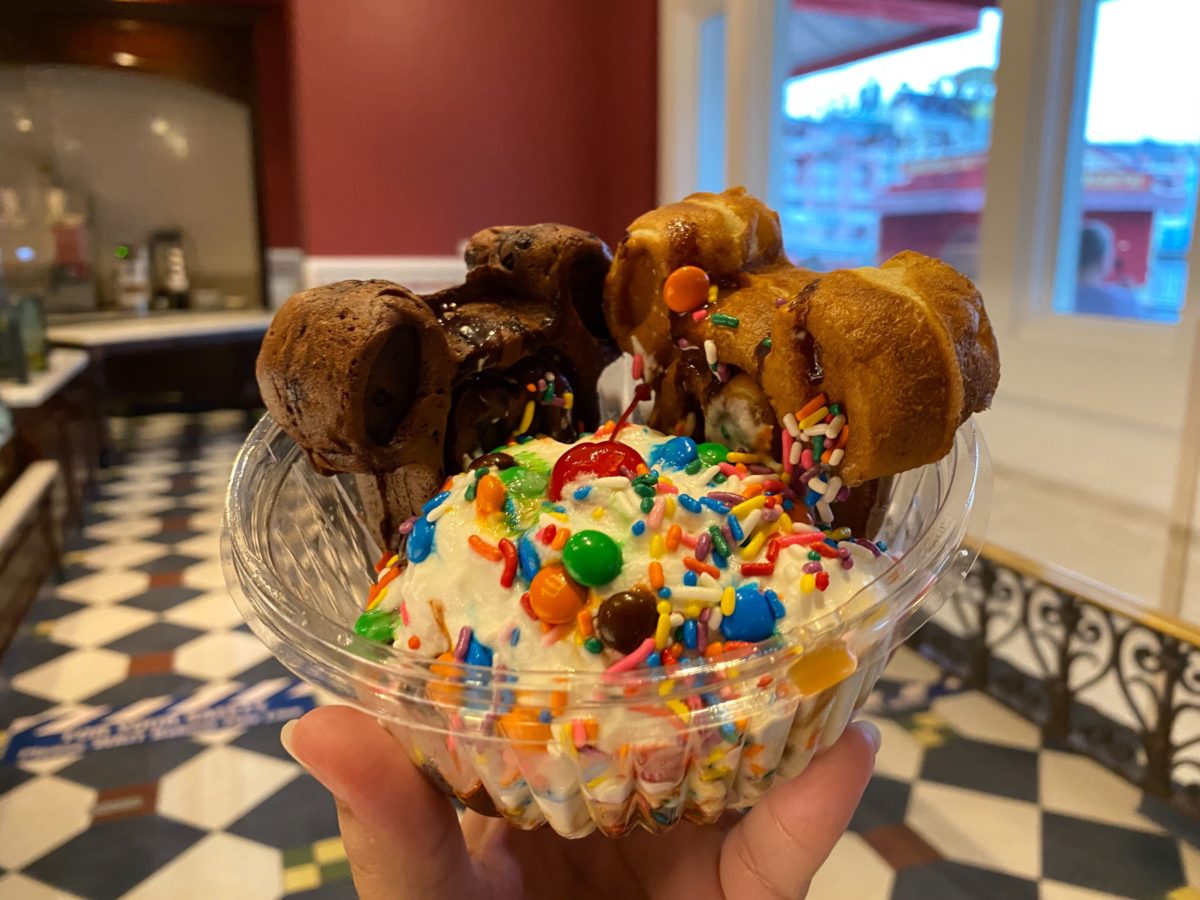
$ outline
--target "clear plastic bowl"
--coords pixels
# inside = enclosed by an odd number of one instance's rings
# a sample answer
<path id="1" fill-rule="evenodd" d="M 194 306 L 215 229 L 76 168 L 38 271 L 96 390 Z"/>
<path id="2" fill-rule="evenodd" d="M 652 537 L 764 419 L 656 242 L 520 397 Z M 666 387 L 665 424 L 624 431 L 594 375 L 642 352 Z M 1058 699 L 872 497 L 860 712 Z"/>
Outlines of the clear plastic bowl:
<path id="1" fill-rule="evenodd" d="M 376 550 L 362 524 L 353 478 L 316 476 L 295 444 L 267 417 L 249 435 L 233 469 L 222 532 L 222 557 L 228 586 L 252 631 L 299 677 L 378 718 L 433 782 L 477 811 L 500 814 L 521 829 L 549 825 L 565 837 L 580 837 L 596 829 L 616 837 L 639 825 L 660 832 L 682 819 L 709 824 L 726 810 L 752 806 L 775 779 L 798 775 L 816 753 L 832 744 L 867 697 L 894 648 L 928 619 L 965 576 L 980 546 L 989 504 L 990 468 L 984 441 L 972 420 L 958 430 L 952 451 L 942 461 L 892 478 L 881 527 L 873 538 L 886 541 L 894 564 L 846 604 L 804 627 L 800 639 L 767 641 L 750 655 L 618 674 L 494 669 L 436 661 L 359 637 L 351 629 L 372 582 Z"/>

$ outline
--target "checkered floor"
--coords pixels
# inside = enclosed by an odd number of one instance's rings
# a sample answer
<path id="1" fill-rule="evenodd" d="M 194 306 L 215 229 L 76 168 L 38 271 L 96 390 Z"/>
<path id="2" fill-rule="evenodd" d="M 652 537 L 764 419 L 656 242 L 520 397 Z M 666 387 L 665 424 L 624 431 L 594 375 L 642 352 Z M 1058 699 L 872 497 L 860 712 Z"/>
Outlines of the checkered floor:
<path id="1" fill-rule="evenodd" d="M 1200 867 L 1200 824 L 1180 818 L 1090 761 L 1042 747 L 1036 728 L 982 695 L 955 690 L 922 658 L 903 649 L 892 662 L 868 709 L 885 736 L 876 774 L 850 830 L 813 886 L 812 898 L 1047 898 L 1051 900 L 1116 897 L 1200 900 Z M 247 424 L 237 414 L 200 417 L 166 416 L 116 422 L 121 463 L 105 471 L 101 497 L 91 506 L 83 532 L 70 540 L 61 580 L 45 588 L 0 667 L 0 730 L 29 717 L 63 721 L 107 706 L 132 718 L 166 696 L 187 696 L 208 685 L 252 686 L 288 676 L 243 626 L 224 589 L 216 541 L 225 479 Z M 277 725 L 260 725 L 0 766 L 0 898 L 308 898 L 353 897 L 331 800 L 279 747 Z"/>

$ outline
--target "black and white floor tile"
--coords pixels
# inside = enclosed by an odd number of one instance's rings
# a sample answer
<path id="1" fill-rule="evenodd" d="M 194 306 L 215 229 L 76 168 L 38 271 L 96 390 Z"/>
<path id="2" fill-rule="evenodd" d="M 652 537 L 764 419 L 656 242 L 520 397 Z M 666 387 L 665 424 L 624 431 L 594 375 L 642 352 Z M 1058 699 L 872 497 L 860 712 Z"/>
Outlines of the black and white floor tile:
<path id="1" fill-rule="evenodd" d="M 899 651 L 867 708 L 884 735 L 878 769 L 850 830 L 814 883 L 810 897 L 1083 900 L 1118 897 L 1200 900 L 1200 830 L 1093 762 L 1043 746 L 1036 728 L 987 697 L 948 686 L 934 667 L 910 651 Z M 284 683 L 290 677 L 244 627 L 225 589 L 216 545 L 226 477 L 247 425 L 239 413 L 125 419 L 114 424 L 123 453 L 108 470 L 81 532 L 71 537 L 60 578 L 43 590 L 0 666 L 0 748 L 29 721 L 67 723 L 108 707 L 131 720 L 174 699 Z M 206 898 L 338 898 L 354 896 L 331 800 L 281 749 L 277 722 L 0 765 L 0 900 Z"/>

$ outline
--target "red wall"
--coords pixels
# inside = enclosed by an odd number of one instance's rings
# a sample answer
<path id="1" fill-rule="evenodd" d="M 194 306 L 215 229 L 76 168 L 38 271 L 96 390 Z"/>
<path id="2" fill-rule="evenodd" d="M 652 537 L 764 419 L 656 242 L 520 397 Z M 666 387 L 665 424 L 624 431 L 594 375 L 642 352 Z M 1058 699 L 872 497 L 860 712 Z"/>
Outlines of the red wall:
<path id="1" fill-rule="evenodd" d="M 273 6 L 266 9 L 253 30 L 256 102 L 256 149 L 263 239 L 266 247 L 297 247 L 301 245 L 302 233 L 298 209 L 291 77 L 292 67 L 290 37 L 286 19 L 286 7 Z"/>
<path id="2" fill-rule="evenodd" d="M 305 251 L 311 254 L 449 254 L 472 232 L 486 225 L 554 220 L 588 228 L 613 242 L 631 219 L 654 204 L 656 109 L 656 4 L 650 0 L 523 0 L 511 4 L 468 0 L 292 0 L 291 16 L 299 212 Z"/>

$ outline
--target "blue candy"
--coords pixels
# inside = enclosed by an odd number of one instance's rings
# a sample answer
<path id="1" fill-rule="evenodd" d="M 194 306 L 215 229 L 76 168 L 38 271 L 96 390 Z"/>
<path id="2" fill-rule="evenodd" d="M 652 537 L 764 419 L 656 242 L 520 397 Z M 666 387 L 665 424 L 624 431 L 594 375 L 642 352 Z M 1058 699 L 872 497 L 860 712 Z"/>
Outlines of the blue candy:
<path id="1" fill-rule="evenodd" d="M 730 507 L 715 500 L 709 497 L 699 498 L 698 503 L 703 506 L 720 515 L 724 515 L 729 513 Z"/>
<path id="2" fill-rule="evenodd" d="M 718 569 L 723 570 L 728 568 L 728 560 L 714 549 L 711 551 L 711 559 Z"/>
<path id="3" fill-rule="evenodd" d="M 697 457 L 697 444 L 690 438 L 681 436 L 673 438 L 652 448 L 650 458 L 650 466 L 661 465 L 664 469 L 679 470 L 684 468 Z"/>
<path id="4" fill-rule="evenodd" d="M 669 599 L 671 596 L 671 588 L 664 586 L 657 591 L 658 596 L 663 599 Z"/>
<path id="5" fill-rule="evenodd" d="M 634 522 L 631 528 L 632 534 L 636 536 L 640 536 L 645 532 L 646 526 L 645 522 L 643 520 L 639 520 Z"/>
<path id="6" fill-rule="evenodd" d="M 696 649 L 698 642 L 697 622 L 693 619 L 686 619 L 682 625 L 683 639 L 684 646 L 689 649 Z"/>
<path id="7" fill-rule="evenodd" d="M 541 560 L 535 547 L 527 532 L 518 542 L 518 562 L 522 577 L 531 581 L 541 568 Z"/>
<path id="8" fill-rule="evenodd" d="M 734 541 L 740 544 L 745 538 L 744 532 L 740 522 L 735 515 L 730 514 L 727 520 L 727 523 Z"/>
<path id="9" fill-rule="evenodd" d="M 786 610 L 775 591 L 769 589 L 764 593 L 773 614 L 775 618 L 783 618 L 786 614 Z"/>
<path id="10" fill-rule="evenodd" d="M 749 642 L 763 641 L 774 633 L 775 625 L 775 616 L 767 598 L 754 583 L 747 583 L 738 588 L 736 592 L 736 603 L 733 613 L 722 618 L 720 628 L 722 634 L 726 640 L 735 640 Z"/>
<path id="11" fill-rule="evenodd" d="M 682 493 L 678 495 L 678 504 L 688 511 L 694 513 L 698 513 L 701 509 L 701 503 L 694 498 L 687 494 Z"/>
<path id="12" fill-rule="evenodd" d="M 696 586 L 698 582 L 698 573 L 688 569 L 683 576 L 683 583 L 688 586 Z"/>
<path id="13" fill-rule="evenodd" d="M 421 562 L 429 556 L 434 547 L 434 524 L 429 522 L 426 517 L 422 516 L 415 521 L 409 536 L 407 546 L 407 555 L 410 562 L 415 564 Z"/>
<path id="14" fill-rule="evenodd" d="M 646 667 L 656 667 L 661 666 L 661 655 L 657 652 L 653 652 L 646 658 Z"/>
<path id="15" fill-rule="evenodd" d="M 592 489 L 591 485 L 587 485 L 576 489 L 573 494 L 574 499 L 577 501 L 582 501 L 586 499 L 590 493 Z"/>
<path id="16" fill-rule="evenodd" d="M 493 659 L 493 650 L 480 642 L 472 635 L 469 643 L 465 660 L 467 664 L 481 666 L 491 666 Z"/>
<path id="17" fill-rule="evenodd" d="M 425 503 L 422 507 L 422 511 L 426 514 L 430 513 L 444 502 L 450 495 L 450 491 L 442 491 Z"/>

